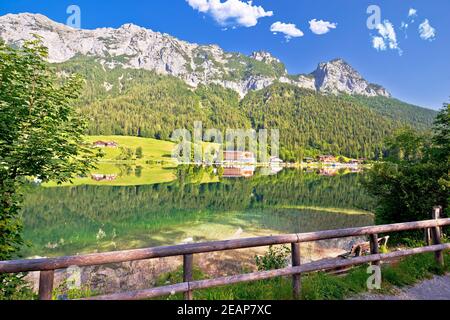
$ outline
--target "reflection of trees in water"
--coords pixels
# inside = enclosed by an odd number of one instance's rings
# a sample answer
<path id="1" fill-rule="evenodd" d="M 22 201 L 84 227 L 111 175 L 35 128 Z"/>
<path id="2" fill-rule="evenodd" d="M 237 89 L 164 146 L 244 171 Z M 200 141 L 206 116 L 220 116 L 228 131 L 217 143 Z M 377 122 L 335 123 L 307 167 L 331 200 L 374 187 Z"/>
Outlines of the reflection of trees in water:
<path id="1" fill-rule="evenodd" d="M 289 209 L 270 209 L 267 213 L 263 211 L 258 215 L 252 216 L 253 223 L 262 228 L 275 229 L 283 233 L 302 233 L 319 231 L 324 230 L 339 229 L 351 227 L 359 227 L 373 224 L 373 216 L 369 214 L 362 214 L 354 215 L 338 213 L 326 213 L 322 211 Z M 332 239 L 314 242 L 316 246 L 324 249 L 340 248 L 347 251 L 355 242 L 362 241 L 363 237 L 353 238 Z"/>
<path id="2" fill-rule="evenodd" d="M 172 225 L 200 221 L 206 221 L 224 212 L 237 211 L 247 211 L 243 216 L 248 221 L 256 216 L 250 213 L 261 211 L 257 216 L 255 227 L 275 229 L 281 232 L 301 232 L 336 228 L 368 224 L 366 216 L 350 216 L 346 215 L 317 213 L 302 211 L 267 209 L 276 206 L 308 206 L 342 208 L 370 209 L 369 200 L 360 187 L 358 175 L 347 175 L 332 177 L 325 177 L 296 170 L 286 170 L 275 176 L 257 176 L 252 179 L 227 180 L 220 183 L 199 184 L 193 183 L 206 173 L 198 168 L 189 167 L 178 170 L 178 181 L 164 184 L 126 187 L 86 186 L 51 188 L 36 188 L 27 195 L 23 211 L 25 219 L 26 231 L 33 242 L 45 243 L 49 236 L 53 239 L 66 238 L 70 235 L 74 236 L 73 242 L 82 242 L 83 234 L 95 234 L 100 227 L 108 234 L 114 229 L 130 231 L 134 228 L 141 228 L 147 232 L 156 232 Z"/>
<path id="3" fill-rule="evenodd" d="M 257 215 L 250 215 L 260 226 L 269 229 L 273 226 L 277 226 L 277 230 L 284 233 L 302 233 L 345 228 L 351 226 L 355 227 L 364 226 L 373 223 L 373 218 L 370 214 L 364 215 L 354 215 L 334 213 L 325 213 L 322 211 L 307 210 L 287 209 L 265 209 Z"/>

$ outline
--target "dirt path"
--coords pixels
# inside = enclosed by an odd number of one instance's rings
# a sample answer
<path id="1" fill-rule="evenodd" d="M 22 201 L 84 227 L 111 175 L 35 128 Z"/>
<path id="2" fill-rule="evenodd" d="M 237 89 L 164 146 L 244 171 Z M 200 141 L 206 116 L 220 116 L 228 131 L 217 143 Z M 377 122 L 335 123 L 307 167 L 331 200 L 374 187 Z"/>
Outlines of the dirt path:
<path id="1" fill-rule="evenodd" d="M 414 286 L 397 289 L 398 293 L 395 295 L 388 295 L 364 294 L 354 298 L 351 300 L 450 300 L 450 274 L 445 276 L 437 276 L 432 279 L 423 282 Z"/>

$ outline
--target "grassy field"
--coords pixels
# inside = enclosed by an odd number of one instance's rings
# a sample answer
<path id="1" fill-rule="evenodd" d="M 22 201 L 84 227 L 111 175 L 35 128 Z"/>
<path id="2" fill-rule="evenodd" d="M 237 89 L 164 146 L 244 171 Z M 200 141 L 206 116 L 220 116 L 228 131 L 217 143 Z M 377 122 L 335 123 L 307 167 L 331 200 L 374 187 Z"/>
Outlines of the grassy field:
<path id="1" fill-rule="evenodd" d="M 86 140 L 91 143 L 98 141 L 115 142 L 119 145 L 114 148 L 101 148 L 104 154 L 97 165 L 97 168 L 92 170 L 91 174 L 100 176 L 103 175 L 115 177 L 110 181 L 106 180 L 97 181 L 90 176 L 86 177 L 75 178 L 71 183 L 65 183 L 61 185 L 51 182 L 43 185 L 47 187 L 66 186 L 91 185 L 120 186 L 145 185 L 170 182 L 176 180 L 175 169 L 175 164 L 171 158 L 171 154 L 174 147 L 172 142 L 158 140 L 154 139 L 124 136 L 87 136 Z M 138 147 L 142 149 L 142 157 L 136 157 Z M 123 156 L 127 151 L 129 155 L 126 160 Z"/>
<path id="2" fill-rule="evenodd" d="M 158 140 L 149 138 L 144 138 L 125 136 L 87 136 L 86 140 L 93 143 L 97 141 L 113 141 L 118 144 L 118 148 L 102 148 L 105 154 L 101 161 L 104 162 L 133 162 L 137 164 L 144 164 L 149 161 L 164 161 L 171 162 L 171 154 L 174 147 L 174 143 L 167 141 Z M 137 159 L 135 153 L 131 160 L 123 160 L 119 159 L 122 152 L 122 148 L 127 148 L 136 153 L 136 148 L 142 148 L 142 153 L 143 155 L 141 159 Z"/>

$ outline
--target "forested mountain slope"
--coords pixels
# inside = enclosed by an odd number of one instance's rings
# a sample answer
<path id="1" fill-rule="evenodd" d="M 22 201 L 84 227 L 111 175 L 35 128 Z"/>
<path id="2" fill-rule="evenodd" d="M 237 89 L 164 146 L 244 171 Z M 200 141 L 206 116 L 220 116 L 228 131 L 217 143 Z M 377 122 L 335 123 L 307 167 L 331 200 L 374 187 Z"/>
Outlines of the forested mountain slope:
<path id="1" fill-rule="evenodd" d="M 19 46 L 38 33 L 49 52 L 48 62 L 52 63 L 62 82 L 68 74 L 79 73 L 86 79 L 86 85 L 78 107 L 89 119 L 89 133 L 97 135 L 129 135 L 168 140 L 174 129 L 184 128 L 191 129 L 195 121 L 202 121 L 204 128 L 215 128 L 223 130 L 230 128 L 280 129 L 282 156 L 285 160 L 301 159 L 305 155 L 330 153 L 348 156 L 373 158 L 381 155 L 383 139 L 401 126 L 409 126 L 421 130 L 428 130 L 436 117 L 436 112 L 407 104 L 392 98 L 390 92 L 380 85 L 371 83 L 342 58 L 318 64 L 317 69 L 308 74 L 290 75 L 282 62 L 267 52 L 259 51 L 248 55 L 226 51 L 216 45 L 202 45 L 180 40 L 170 35 L 157 32 L 131 24 L 126 24 L 118 28 L 101 28 L 93 30 L 74 29 L 41 15 L 24 13 L 0 16 L 0 39 L 13 46 Z"/>
<path id="2" fill-rule="evenodd" d="M 175 129 L 182 128 L 192 129 L 194 121 L 202 121 L 204 128 L 216 128 L 224 131 L 228 128 L 280 129 L 282 154 L 285 159 L 299 159 L 314 152 L 332 153 L 355 157 L 377 157 L 382 150 L 383 139 L 395 130 L 407 125 L 421 129 L 427 129 L 433 121 L 435 112 L 406 104 L 390 98 L 324 94 L 300 88 L 294 85 L 276 82 L 265 89 L 249 92 L 243 100 L 235 91 L 216 85 L 201 85 L 194 89 L 180 79 L 170 76 L 158 75 L 152 71 L 116 67 L 112 69 L 107 69 L 93 58 L 79 56 L 67 62 L 54 65 L 57 74 L 62 77 L 75 71 L 85 77 L 87 82 L 79 107 L 90 119 L 89 134 L 126 135 L 149 137 L 167 140 Z M 393 112 L 389 113 L 391 107 Z"/>
<path id="3" fill-rule="evenodd" d="M 437 112 L 406 103 L 394 98 L 380 97 L 382 96 L 375 97 L 355 96 L 350 97 L 355 99 L 361 103 L 372 108 L 382 115 L 394 120 L 405 121 L 418 129 L 429 129 L 432 125 L 437 114 Z"/>

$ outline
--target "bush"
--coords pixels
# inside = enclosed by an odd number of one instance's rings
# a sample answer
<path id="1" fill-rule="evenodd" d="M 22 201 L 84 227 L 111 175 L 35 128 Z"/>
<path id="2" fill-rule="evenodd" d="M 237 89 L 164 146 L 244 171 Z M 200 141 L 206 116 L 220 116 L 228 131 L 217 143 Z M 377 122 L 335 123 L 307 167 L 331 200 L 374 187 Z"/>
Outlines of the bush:
<path id="1" fill-rule="evenodd" d="M 0 300 L 31 300 L 36 299 L 36 295 L 35 295 L 30 287 L 23 279 L 25 276 L 25 274 L 14 275 L 10 274 L 6 274 L 4 275 L 0 275 Z"/>
<path id="2" fill-rule="evenodd" d="M 53 300 L 70 300 L 87 298 L 91 297 L 95 295 L 91 290 L 89 285 L 82 286 L 79 288 L 73 286 L 73 284 L 66 280 L 59 285 L 53 292 L 52 297 Z"/>
<path id="3" fill-rule="evenodd" d="M 257 267 L 259 271 L 267 271 L 276 269 L 280 269 L 284 268 L 288 266 L 288 259 L 291 253 L 291 251 L 288 247 L 284 246 L 274 247 L 270 246 L 268 251 L 265 255 L 261 256 L 255 256 L 255 260 Z"/>
<path id="4" fill-rule="evenodd" d="M 143 152 L 143 148 L 142 147 L 138 147 L 135 152 L 136 158 L 138 159 L 142 159 L 144 156 Z"/>

